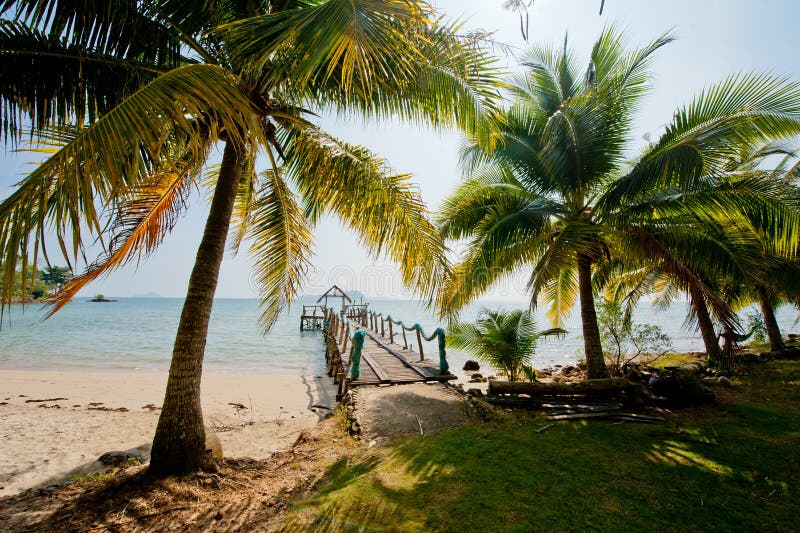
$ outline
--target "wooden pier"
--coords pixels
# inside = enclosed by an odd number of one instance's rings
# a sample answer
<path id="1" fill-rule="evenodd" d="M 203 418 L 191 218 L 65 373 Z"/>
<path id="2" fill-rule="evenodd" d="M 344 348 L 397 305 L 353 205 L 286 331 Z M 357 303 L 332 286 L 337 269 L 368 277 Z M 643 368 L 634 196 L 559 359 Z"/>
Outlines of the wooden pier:
<path id="1" fill-rule="evenodd" d="M 325 316 L 326 308 L 324 305 L 304 305 L 300 319 L 300 331 L 309 330 L 320 330 L 323 328 Z"/>
<path id="2" fill-rule="evenodd" d="M 363 322 L 348 319 L 328 309 L 326 314 L 324 330 L 326 346 L 326 361 L 329 374 L 339 386 L 338 400 L 352 387 L 367 385 L 384 385 L 436 381 L 447 381 L 457 379 L 448 369 L 444 349 L 444 331 L 438 328 L 430 338 L 424 335 L 418 325 L 410 328 L 374 312 L 362 317 Z M 427 340 L 438 339 L 440 348 L 438 361 L 425 359 L 422 342 L 423 337 Z M 363 346 L 356 346 L 356 331 L 362 331 Z M 406 333 L 410 330 L 416 332 L 410 345 Z M 403 344 L 394 343 L 395 336 L 399 339 L 402 331 Z M 413 339 L 418 341 L 417 351 L 413 351 Z M 388 324 L 389 338 L 385 337 Z M 394 330 L 391 324 L 400 325 Z"/>
<path id="3" fill-rule="evenodd" d="M 369 310 L 369 303 L 354 303 L 348 294 L 336 285 L 332 285 L 324 294 L 318 298 L 315 305 L 303 305 L 303 310 L 300 319 L 300 331 L 311 330 L 320 330 L 324 327 L 325 312 L 330 309 L 328 299 L 341 299 L 340 312 L 340 316 L 348 320 L 360 322 L 366 322 Z"/>

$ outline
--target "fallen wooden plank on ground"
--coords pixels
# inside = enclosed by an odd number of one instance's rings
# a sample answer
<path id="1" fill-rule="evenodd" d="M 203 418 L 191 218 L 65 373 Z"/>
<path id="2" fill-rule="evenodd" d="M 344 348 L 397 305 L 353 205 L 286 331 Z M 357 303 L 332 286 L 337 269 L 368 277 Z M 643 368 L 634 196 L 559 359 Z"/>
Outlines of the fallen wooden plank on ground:
<path id="1" fill-rule="evenodd" d="M 625 378 L 613 378 L 611 379 L 585 380 L 580 382 L 558 383 L 526 382 L 514 382 L 490 380 L 488 390 L 490 394 L 528 394 L 532 395 L 547 394 L 559 395 L 564 394 L 584 394 L 596 392 L 607 393 L 614 393 L 623 392 L 634 384 Z"/>

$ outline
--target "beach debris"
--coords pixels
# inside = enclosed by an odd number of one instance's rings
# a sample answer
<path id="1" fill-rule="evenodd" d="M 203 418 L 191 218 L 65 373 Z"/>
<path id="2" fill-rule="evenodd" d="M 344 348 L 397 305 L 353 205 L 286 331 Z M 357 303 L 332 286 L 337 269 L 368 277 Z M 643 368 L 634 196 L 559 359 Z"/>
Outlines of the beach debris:
<path id="1" fill-rule="evenodd" d="M 227 405 L 233 406 L 236 411 L 247 410 L 248 408 L 244 405 L 241 403 L 231 402 Z"/>
<path id="2" fill-rule="evenodd" d="M 86 410 L 94 410 L 112 412 L 128 412 L 129 409 L 125 407 L 113 408 L 108 407 L 97 404 L 89 404 L 90 406 Z"/>
<path id="3" fill-rule="evenodd" d="M 324 409 L 328 410 L 332 410 L 332 408 L 324 405 L 319 404 L 315 404 L 311 407 L 313 408 Z"/>
<path id="4" fill-rule="evenodd" d="M 31 399 L 25 400 L 25 403 L 41 403 L 57 401 L 63 400 L 67 400 L 67 398 L 61 397 L 56 397 L 58 398 L 40 399 Z"/>
<path id="5" fill-rule="evenodd" d="M 98 459 L 99 462 L 105 466 L 110 467 L 128 466 L 134 464 L 143 464 L 148 458 L 148 454 L 142 450 L 136 449 L 123 451 L 112 451 L 102 454 Z"/>
<path id="6" fill-rule="evenodd" d="M 5 402 L 0 402 L 0 405 L 9 405 L 9 403 L 4 401 Z"/>
<path id="7" fill-rule="evenodd" d="M 301 444 L 312 441 L 313 439 L 309 430 L 305 429 L 300 432 L 300 433 L 291 447 L 293 448 Z"/>
<path id="8" fill-rule="evenodd" d="M 21 395 L 18 395 L 18 397 L 27 397 L 27 396 L 23 394 L 19 394 Z"/>
<path id="9" fill-rule="evenodd" d="M 80 407 L 82 406 L 80 404 L 76 404 L 71 407 L 75 408 Z"/>
<path id="10" fill-rule="evenodd" d="M 62 407 L 58 404 L 54 404 L 49 406 L 45 404 L 41 404 L 37 406 L 40 408 L 54 408 L 59 409 Z"/>
<path id="11" fill-rule="evenodd" d="M 89 407 L 93 407 L 103 405 L 104 402 L 92 402 L 88 404 Z"/>
<path id="12" fill-rule="evenodd" d="M 154 410 L 159 410 L 162 408 L 157 406 L 156 405 L 151 403 L 141 407 L 142 409 L 146 409 L 151 412 L 156 411 Z"/>

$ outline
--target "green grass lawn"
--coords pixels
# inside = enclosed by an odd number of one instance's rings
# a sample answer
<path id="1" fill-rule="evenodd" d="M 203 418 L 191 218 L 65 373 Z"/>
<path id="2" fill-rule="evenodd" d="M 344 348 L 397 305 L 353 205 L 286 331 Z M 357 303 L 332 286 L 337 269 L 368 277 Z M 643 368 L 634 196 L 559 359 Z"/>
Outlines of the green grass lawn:
<path id="1" fill-rule="evenodd" d="M 733 390 L 718 389 L 718 405 L 674 411 L 662 425 L 616 424 L 605 421 L 557 423 L 543 432 L 536 431 L 548 423 L 539 413 L 512 412 L 485 423 L 474 423 L 433 435 L 406 438 L 368 450 L 364 448 L 335 464 L 312 497 L 295 503 L 286 529 L 424 531 L 640 530 L 679 531 L 792 531 L 800 527 L 800 362 L 774 361 L 756 366 L 735 381 Z"/>

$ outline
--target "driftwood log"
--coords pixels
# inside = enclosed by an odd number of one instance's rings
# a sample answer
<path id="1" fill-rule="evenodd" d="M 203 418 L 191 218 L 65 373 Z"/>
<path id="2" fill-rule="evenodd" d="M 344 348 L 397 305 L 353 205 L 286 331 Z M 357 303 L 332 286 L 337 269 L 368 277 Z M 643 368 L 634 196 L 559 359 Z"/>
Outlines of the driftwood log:
<path id="1" fill-rule="evenodd" d="M 488 394 L 519 394 L 540 395 L 590 395 L 594 393 L 606 394 L 623 392 L 635 384 L 625 378 L 613 378 L 609 379 L 586 380 L 579 382 L 561 382 L 553 383 L 531 382 L 513 382 L 489 380 Z"/>
<path id="2" fill-rule="evenodd" d="M 610 379 L 588 380 L 580 382 L 556 383 L 489 381 L 488 394 L 491 399 L 499 399 L 505 395 L 515 395 L 524 394 L 530 397 L 529 402 L 534 403 L 547 399 L 578 396 L 590 399 L 602 399 L 617 398 L 627 405 L 641 405 L 652 397 L 642 385 L 623 378 L 612 378 Z"/>

